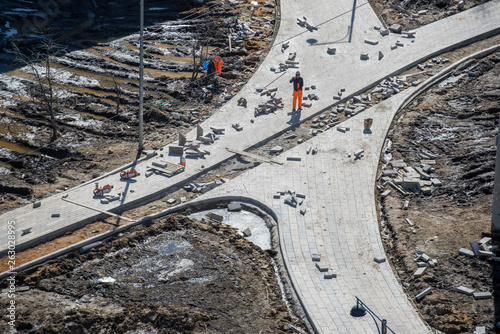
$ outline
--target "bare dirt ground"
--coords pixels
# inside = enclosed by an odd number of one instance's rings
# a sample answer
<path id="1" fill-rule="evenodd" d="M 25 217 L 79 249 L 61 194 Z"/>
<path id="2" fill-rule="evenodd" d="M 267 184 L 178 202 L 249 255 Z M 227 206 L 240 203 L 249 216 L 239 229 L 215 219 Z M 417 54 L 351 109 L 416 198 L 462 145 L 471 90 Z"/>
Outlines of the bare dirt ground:
<path id="1" fill-rule="evenodd" d="M 456 292 L 457 287 L 464 286 L 474 290 L 494 293 L 496 289 L 496 264 L 490 257 L 472 258 L 457 254 L 460 248 L 470 249 L 469 242 L 490 236 L 492 199 L 496 148 L 494 144 L 498 129 L 500 86 L 500 52 L 471 63 L 456 73 L 463 76 L 455 82 L 433 88 L 420 96 L 397 115 L 388 136 L 392 141 L 392 147 L 386 151 L 392 154 L 392 161 L 402 160 L 412 168 L 424 166 L 422 153 L 430 153 L 436 156 L 429 175 L 441 181 L 443 186 L 431 186 L 432 194 L 424 195 L 422 191 L 405 195 L 388 186 L 387 179 L 381 178 L 378 185 L 391 190 L 391 195 L 380 202 L 381 227 L 387 250 L 395 270 L 410 298 L 414 300 L 423 318 L 433 327 L 445 333 L 472 333 L 476 326 L 486 326 L 488 333 L 494 332 L 494 323 L 498 316 L 492 299 L 476 301 L 473 297 Z M 437 260 L 435 268 L 428 268 L 422 278 L 414 278 L 413 274 L 417 269 L 416 259 L 422 252 Z M 432 294 L 418 302 L 414 297 L 428 287 L 432 287 Z M 409 201 L 409 208 L 404 210 L 404 201 Z M 383 169 L 393 168 L 384 164 Z M 407 218 L 415 225 L 409 225 Z M 403 168 L 397 168 L 402 174 Z"/>
<path id="2" fill-rule="evenodd" d="M 495 148 L 493 144 L 498 124 L 500 88 L 499 76 L 499 52 L 487 58 L 468 64 L 456 72 L 458 80 L 441 88 L 436 86 L 419 97 L 397 115 L 388 136 L 393 144 L 386 152 L 392 154 L 392 160 L 404 160 L 408 166 L 419 167 L 422 151 L 437 155 L 431 176 L 443 181 L 441 187 L 431 186 L 433 195 L 424 195 L 420 192 L 403 196 L 380 178 L 378 185 L 384 190 L 391 189 L 391 196 L 379 201 L 381 233 L 395 272 L 425 321 L 432 327 L 445 333 L 472 333 L 476 326 L 486 326 L 488 333 L 495 331 L 494 325 L 500 318 L 493 300 L 478 300 L 454 291 L 460 285 L 479 291 L 494 292 L 497 283 L 497 267 L 492 259 L 458 256 L 458 248 L 469 248 L 469 242 L 487 236 L 490 230 Z M 132 330 L 187 332 L 254 332 L 248 323 L 238 322 L 239 330 L 228 325 L 225 313 L 236 317 L 243 316 L 236 307 L 209 309 L 205 300 L 215 300 L 221 291 L 239 291 L 240 299 L 232 305 L 245 305 L 261 329 L 271 333 L 291 331 L 285 325 L 293 322 L 304 329 L 278 300 L 279 288 L 271 279 L 269 255 L 247 244 L 243 253 L 236 256 L 245 262 L 265 263 L 269 267 L 254 281 L 246 266 L 221 275 L 233 283 L 235 271 L 248 283 L 219 286 L 191 284 L 199 276 L 179 275 L 175 283 L 194 293 L 202 285 L 206 294 L 194 302 L 189 298 L 161 307 L 151 298 L 143 305 L 136 299 L 150 296 L 149 291 L 133 294 L 130 281 L 126 287 L 97 281 L 114 270 L 104 254 L 110 253 L 118 261 L 136 262 L 138 256 L 113 244 L 80 256 L 75 255 L 25 274 L 19 279 L 33 289 L 22 294 L 21 314 L 37 311 L 22 324 L 24 332 L 40 326 L 39 332 L 64 331 L 93 332 L 97 327 L 109 332 Z M 135 135 L 130 128 L 136 127 L 134 93 L 123 99 L 121 116 L 98 122 L 118 124 L 118 132 L 97 131 L 60 124 L 63 129 L 79 140 L 69 148 L 55 145 L 42 156 L 25 156 L 19 153 L 3 152 L 6 165 L 2 211 L 31 200 L 80 183 L 132 160 L 136 151 Z M 153 79 L 146 109 L 148 148 L 160 147 L 175 139 L 177 127 L 188 129 L 215 110 L 213 102 L 225 102 L 224 96 L 234 93 L 258 64 L 269 41 L 253 36 L 242 41 L 245 51 L 228 55 L 222 77 L 212 83 L 217 89 L 207 94 L 199 87 L 189 86 L 185 78 Z M 459 11 L 459 1 L 399 2 L 372 1 L 372 5 L 387 24 L 399 23 L 408 31 Z M 211 245 L 209 254 L 215 258 L 227 253 L 235 253 L 245 240 L 231 235 L 238 243 L 222 243 L 221 232 L 177 217 L 174 230 L 198 250 L 200 245 Z M 117 227 L 114 219 L 107 219 L 18 255 L 16 259 L 21 263 L 91 236 Z M 219 177 L 230 178 L 255 164 L 236 159 L 204 176 L 203 183 Z M 247 6 L 242 6 L 240 15 L 224 6 L 210 16 L 224 32 L 233 22 L 227 18 L 236 15 L 244 20 L 250 15 Z M 453 61 L 500 42 L 498 36 L 440 56 Z M 422 251 L 437 261 L 437 266 L 428 269 L 420 279 L 412 278 L 417 266 L 414 260 Z M 144 240 L 144 235 L 163 235 L 157 227 L 144 232 L 136 230 L 117 239 L 126 247 Z M 138 217 L 169 207 L 165 198 L 123 214 Z M 116 92 L 109 88 L 105 107 L 81 110 L 94 115 L 105 115 L 115 108 Z M 269 147 L 280 145 L 287 149 L 295 145 L 297 139 L 288 139 L 286 134 L 256 150 L 262 154 L 269 154 Z M 56 316 L 55 326 L 36 320 L 45 317 L 41 308 L 50 309 L 66 305 Z M 5 117 L 13 115 L 20 127 L 32 124 L 22 118 L 23 112 L 35 116 L 26 108 L 5 110 Z M 193 197 L 197 195 L 175 188 L 166 198 Z M 260 19 L 273 16 L 272 8 L 261 7 L 254 15 Z M 224 266 L 210 262 L 221 271 L 240 263 L 232 257 Z M 251 303 L 240 289 L 247 286 L 259 302 Z M 432 293 L 419 302 L 414 296 L 428 287 L 432 287 Z M 219 49 L 227 42 L 225 33 L 210 44 Z M 175 56 L 189 57 L 190 49 L 177 46 Z M 271 297 L 263 295 L 260 276 L 265 277 Z M 202 229 L 199 243 L 193 241 L 191 229 Z M 29 147 L 30 141 L 17 135 L 12 141 Z M 191 261 L 210 261 L 193 250 Z M 307 140 L 309 130 L 307 123 L 297 136 Z M 443 67 L 437 66 L 418 78 L 425 79 Z M 188 68 L 176 63 L 174 72 L 189 72 Z M 465 9 L 485 1 L 464 2 Z M 132 295 L 115 298 L 111 294 L 126 292 Z M 94 91 L 90 95 L 96 103 L 101 96 Z M 118 47 L 110 44 L 101 44 L 101 50 Z M 181 120 L 173 120 L 172 112 L 181 113 Z M 36 128 L 40 129 L 45 118 L 40 116 Z M 49 130 L 40 131 L 46 143 Z M 404 200 L 409 200 L 409 209 L 403 210 Z M 173 70 L 166 62 L 163 71 Z M 66 278 L 78 279 L 78 286 Z M 409 218 L 415 226 L 410 226 L 404 219 Z M 128 89 L 133 92 L 138 86 L 133 84 Z M 150 41 L 154 44 L 157 37 L 151 35 Z M 261 310 L 250 305 L 265 305 Z M 272 36 L 269 28 L 263 36 Z M 106 125 L 105 129 L 115 129 L 114 125 Z M 381 161 L 381 169 L 390 169 Z M 126 253 L 121 259 L 117 252 Z"/>
<path id="3" fill-rule="evenodd" d="M 20 333 L 240 333 L 293 333 L 288 324 L 304 329 L 302 322 L 291 315 L 282 295 L 271 259 L 275 254 L 272 250 L 265 252 L 229 228 L 215 224 L 194 222 L 182 216 L 174 215 L 146 227 L 142 226 L 105 242 L 99 247 L 82 254 L 75 253 L 17 276 L 17 284 L 31 286 L 32 290 L 17 295 L 17 328 Z M 0 307 L 6 308 L 10 299 L 1 297 Z M 8 328 L 2 320 L 0 327 L 5 333 Z"/>

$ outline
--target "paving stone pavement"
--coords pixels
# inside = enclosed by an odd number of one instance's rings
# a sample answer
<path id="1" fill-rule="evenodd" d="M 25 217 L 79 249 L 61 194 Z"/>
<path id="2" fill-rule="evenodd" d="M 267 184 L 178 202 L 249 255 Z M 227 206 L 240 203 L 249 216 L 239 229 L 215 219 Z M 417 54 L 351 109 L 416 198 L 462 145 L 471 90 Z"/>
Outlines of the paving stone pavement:
<path id="1" fill-rule="evenodd" d="M 405 38 L 394 33 L 383 37 L 373 27 L 382 26 L 367 1 L 356 1 L 354 12 L 352 2 L 317 0 L 314 7 L 305 1 L 285 1 L 281 2 L 281 24 L 274 44 L 255 74 L 236 96 L 201 125 L 207 134 L 212 126 L 224 126 L 225 132 L 213 144 L 201 146 L 211 153 L 202 159 L 187 159 L 186 171 L 171 177 L 159 175 L 145 176 L 146 169 L 153 161 L 161 159 L 177 164 L 180 156 L 168 155 L 168 147 L 158 151 L 158 156 L 137 162 L 135 166 L 141 175 L 130 181 L 120 181 L 119 170 L 60 194 L 43 199 L 39 208 L 25 206 L 2 214 L 0 253 L 5 254 L 7 247 L 7 221 L 16 221 L 18 250 L 27 247 L 40 240 L 47 239 L 95 219 L 101 213 L 88 207 L 117 212 L 146 202 L 156 195 L 169 190 L 234 156 L 227 148 L 244 150 L 288 129 L 296 123 L 315 116 L 335 103 L 333 97 L 341 88 L 345 88 L 344 97 L 360 93 L 385 78 L 435 55 L 489 34 L 497 34 L 500 29 L 500 0 L 493 1 L 416 30 L 415 38 Z M 318 145 L 319 151 L 316 155 L 304 155 L 304 144 L 282 154 L 280 158 L 301 156 L 301 161 L 285 161 L 283 166 L 264 164 L 203 196 L 215 196 L 223 192 L 249 194 L 270 205 L 280 218 L 280 236 L 288 269 L 304 305 L 319 333 L 373 333 L 375 324 L 366 317 L 359 319 L 350 317 L 348 311 L 354 304 L 354 296 L 358 296 L 378 313 L 388 319 L 389 326 L 398 332 L 423 334 L 427 330 L 412 308 L 386 262 L 378 264 L 373 261 L 374 254 L 384 254 L 379 235 L 373 193 L 379 154 L 396 105 L 411 90 L 407 90 L 344 123 L 352 128 L 346 134 L 333 129 L 311 140 Z M 306 86 L 315 85 L 319 99 L 301 113 L 291 116 L 287 113 L 291 108 L 291 86 L 289 80 L 298 68 L 293 68 L 281 73 L 269 70 L 286 60 L 290 52 L 294 52 Z M 277 88 L 277 97 L 284 97 L 285 109 L 254 117 L 253 108 L 266 99 L 256 92 L 256 87 Z M 273 200 L 271 192 L 288 189 L 305 193 L 305 215 L 283 203 L 283 199 Z M 118 201 L 103 204 L 91 194 L 95 183 L 114 185 L 113 193 L 127 193 Z M 311 260 L 311 253 L 322 253 L 322 260 L 339 276 L 327 281 L 317 272 Z M 373 115 L 374 122 L 370 136 L 361 132 L 363 118 Z M 309 30 L 296 23 L 305 16 L 311 25 L 318 26 L 318 30 Z M 363 158 L 356 160 L 346 155 L 364 149 Z M 248 108 L 238 107 L 236 101 L 241 97 L 248 99 Z M 239 122 L 244 128 L 239 133 L 230 126 Z M 186 134 L 188 140 L 196 139 L 196 129 Z M 336 47 L 336 54 L 327 54 L 327 47 Z M 366 39 L 380 41 L 376 46 L 365 43 Z M 390 50 L 397 40 L 405 46 Z M 360 54 L 367 52 L 369 60 L 360 60 Z M 32 227 L 31 233 L 21 235 L 21 230 Z M 67 194 L 67 199 L 83 205 L 73 204 L 62 199 Z M 282 51 L 282 45 L 289 41 L 289 47 Z M 378 51 L 384 52 L 384 58 L 378 59 Z"/>
<path id="2" fill-rule="evenodd" d="M 197 201 L 226 196 L 250 197 L 271 208 L 279 218 L 278 223 L 281 247 L 286 266 L 298 296 L 318 333 L 377 333 L 375 321 L 368 315 L 360 319 L 350 316 L 350 310 L 356 303 L 356 295 L 380 317 L 388 320 L 389 327 L 397 333 L 427 333 L 428 330 L 405 295 L 388 262 L 376 263 L 373 258 L 378 255 L 385 256 L 383 246 L 380 238 L 374 198 L 377 167 L 385 136 L 398 105 L 416 88 L 411 88 L 349 119 L 341 125 L 351 128 L 346 133 L 331 129 L 279 155 L 276 160 L 284 162 L 283 165 L 264 163 L 232 180 L 197 198 Z M 294 207 L 285 203 L 285 199 L 290 197 L 289 191 L 301 194 L 306 198 L 297 197 L 303 203 Z M 364 131 L 364 118 L 374 118 L 371 132 Z M 317 154 L 307 153 L 309 147 L 316 145 L 318 149 Z M 324 273 L 335 273 L 337 278 L 325 279 Z M 328 268 L 328 272 L 320 272 L 315 263 Z M 321 254 L 320 262 L 312 261 L 313 254 Z M 353 153 L 360 150 L 365 150 L 358 159 Z M 289 157 L 300 158 L 300 161 L 288 160 Z M 280 198 L 275 198 L 276 193 L 281 193 Z M 305 214 L 300 213 L 306 208 Z"/>

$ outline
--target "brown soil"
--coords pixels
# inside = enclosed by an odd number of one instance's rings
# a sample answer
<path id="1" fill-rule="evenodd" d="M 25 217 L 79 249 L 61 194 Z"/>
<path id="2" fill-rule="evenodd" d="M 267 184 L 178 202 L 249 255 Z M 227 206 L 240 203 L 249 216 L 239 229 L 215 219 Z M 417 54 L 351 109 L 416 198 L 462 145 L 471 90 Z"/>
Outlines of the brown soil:
<path id="1" fill-rule="evenodd" d="M 470 249 L 469 242 L 491 235 L 491 213 L 496 149 L 494 144 L 498 129 L 498 120 L 500 109 L 500 52 L 473 62 L 455 72 L 464 76 L 458 80 L 441 87 L 434 86 L 397 114 L 387 137 L 392 140 L 392 147 L 388 150 L 392 155 L 392 160 L 401 160 L 413 168 L 423 166 L 421 152 L 438 155 L 429 176 L 441 180 L 443 185 L 439 187 L 432 186 L 432 195 L 424 195 L 420 192 L 403 195 L 390 186 L 387 179 L 381 178 L 378 184 L 382 190 L 391 189 L 391 195 L 379 203 L 382 235 L 395 272 L 400 279 L 410 299 L 414 301 L 421 315 L 428 324 L 445 333 L 472 333 L 476 326 L 486 326 L 488 333 L 495 331 L 494 324 L 499 318 L 493 299 L 476 300 L 472 297 L 456 292 L 457 287 L 464 286 L 477 291 L 496 293 L 498 264 L 489 257 L 471 258 L 457 254 L 460 248 Z M 423 252 L 438 262 L 435 268 L 428 268 L 422 278 L 414 278 L 413 274 L 417 269 L 416 258 Z M 476 51 L 499 42 L 497 37 L 460 50 L 460 54 Z M 428 287 L 432 287 L 432 293 L 418 302 L 414 297 Z M 403 209 L 405 200 L 409 201 L 408 210 Z M 450 58 L 457 56 L 455 52 L 444 56 Z M 392 168 L 381 164 L 384 170 Z M 410 227 L 407 218 L 415 225 Z"/>
<path id="2" fill-rule="evenodd" d="M 182 216 L 172 215 L 147 227 L 142 226 L 105 242 L 99 247 L 82 254 L 75 253 L 17 276 L 16 284 L 30 287 L 30 291 L 18 293 L 16 300 L 17 333 L 35 332 L 40 333 L 64 332 L 85 333 L 119 333 L 144 332 L 167 333 L 294 333 L 289 324 L 304 331 L 304 325 L 296 318 L 291 316 L 278 285 L 271 257 L 277 253 L 260 249 L 229 228 L 215 224 L 194 222 Z M 0 307 L 6 309 L 10 299 L 3 295 L 0 299 Z M 1 331 L 9 330 L 3 318 L 0 324 Z M 116 282 L 105 281 L 107 277 L 115 278 Z"/>

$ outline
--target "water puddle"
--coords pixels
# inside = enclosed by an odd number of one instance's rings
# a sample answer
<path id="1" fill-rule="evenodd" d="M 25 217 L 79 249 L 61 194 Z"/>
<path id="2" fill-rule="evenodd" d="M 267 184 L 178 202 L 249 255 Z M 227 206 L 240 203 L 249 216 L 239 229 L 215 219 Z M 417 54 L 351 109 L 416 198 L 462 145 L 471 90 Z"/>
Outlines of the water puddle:
<path id="1" fill-rule="evenodd" d="M 153 246 L 152 247 L 156 249 L 163 255 L 168 255 L 176 253 L 181 251 L 185 249 L 190 245 L 188 242 L 179 240 L 173 240 L 169 242 L 166 245 L 162 243 L 161 244 L 157 244 Z"/>
<path id="2" fill-rule="evenodd" d="M 34 155 L 40 155 L 40 153 L 39 152 L 25 146 L 15 143 L 10 142 L 2 139 L 0 139 L 0 146 L 19 153 Z"/>
<path id="3" fill-rule="evenodd" d="M 457 81 L 465 75 L 465 73 L 461 73 L 461 74 L 454 76 L 447 77 L 447 78 L 442 81 L 438 84 L 438 87 L 443 87 L 450 83 L 456 82 Z"/>
<path id="4" fill-rule="evenodd" d="M 223 216 L 223 220 L 222 223 L 238 229 L 239 234 L 243 236 L 243 231 L 248 228 L 251 232 L 251 236 L 245 237 L 250 241 L 264 250 L 271 248 L 271 235 L 265 221 L 260 217 L 247 211 L 230 212 L 225 209 L 214 209 L 212 210 L 202 211 L 187 216 L 192 219 L 202 220 L 207 218 L 207 214 L 210 212 Z"/>

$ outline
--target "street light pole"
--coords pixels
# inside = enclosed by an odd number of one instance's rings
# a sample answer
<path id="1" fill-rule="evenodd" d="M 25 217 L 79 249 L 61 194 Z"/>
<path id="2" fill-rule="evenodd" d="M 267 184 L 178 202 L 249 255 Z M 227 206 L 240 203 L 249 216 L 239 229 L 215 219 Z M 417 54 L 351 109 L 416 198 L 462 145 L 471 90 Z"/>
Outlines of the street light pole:
<path id="1" fill-rule="evenodd" d="M 143 145 L 143 38 L 144 16 L 144 0 L 140 0 L 140 72 L 139 95 L 139 151 L 142 151 L 144 146 Z"/>
<path id="2" fill-rule="evenodd" d="M 500 124 L 500 116 L 499 118 L 499 131 L 495 139 L 496 151 L 496 160 L 494 181 L 493 198 L 492 216 L 491 225 L 491 231 L 493 235 L 500 235 L 500 155 L 499 146 Z"/>

